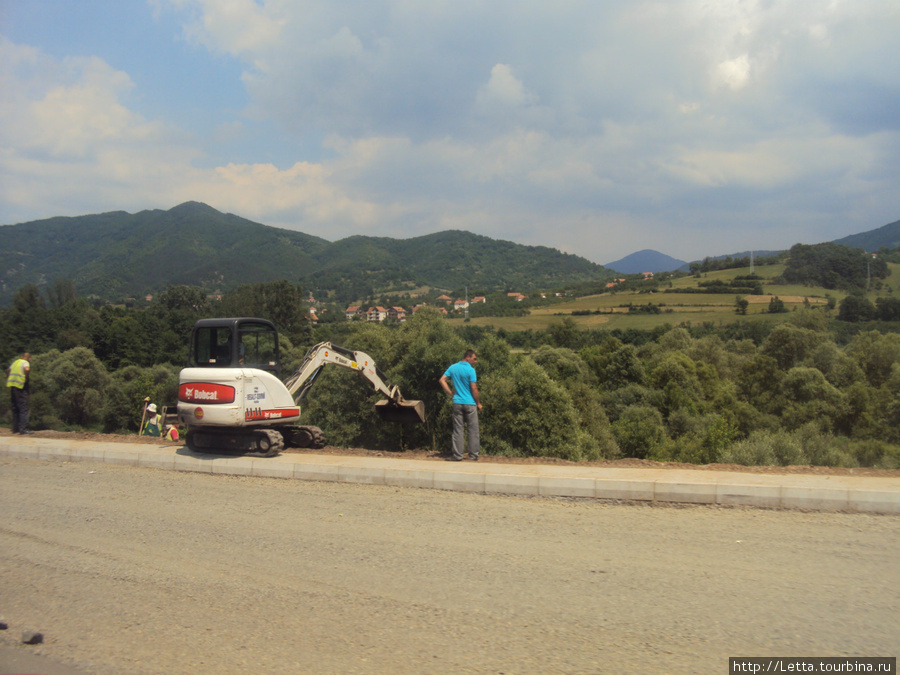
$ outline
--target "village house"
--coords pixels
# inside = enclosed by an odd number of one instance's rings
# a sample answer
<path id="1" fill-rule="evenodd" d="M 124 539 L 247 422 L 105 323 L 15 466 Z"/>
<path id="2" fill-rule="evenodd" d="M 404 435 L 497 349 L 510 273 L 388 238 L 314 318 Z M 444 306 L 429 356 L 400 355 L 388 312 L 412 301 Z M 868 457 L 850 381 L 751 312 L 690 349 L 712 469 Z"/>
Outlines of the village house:
<path id="1" fill-rule="evenodd" d="M 387 316 L 387 310 L 379 306 L 370 308 L 367 312 L 367 321 L 372 321 L 383 322 Z"/>
<path id="2" fill-rule="evenodd" d="M 518 302 L 520 302 L 527 298 L 528 297 L 520 293 L 516 292 L 511 292 L 507 294 L 508 297 L 513 299 Z"/>
<path id="3" fill-rule="evenodd" d="M 350 305 L 345 311 L 346 319 L 351 320 L 360 314 L 360 307 L 356 305 Z"/>
<path id="4" fill-rule="evenodd" d="M 452 298 L 446 295 L 442 295 L 437 298 L 436 297 L 436 301 L 441 302 L 445 302 L 447 303 L 452 302 Z"/>
<path id="5" fill-rule="evenodd" d="M 482 304 L 486 303 L 486 297 L 484 296 L 475 296 L 472 300 L 471 302 L 474 303 L 482 303 Z"/>
<path id="6" fill-rule="evenodd" d="M 401 307 L 392 307 L 388 309 L 388 318 L 394 319 L 402 322 L 406 320 L 407 313 L 405 309 Z"/>
<path id="7" fill-rule="evenodd" d="M 457 299 L 454 303 L 454 310 L 458 310 L 467 309 L 469 305 L 469 303 L 461 299 Z"/>

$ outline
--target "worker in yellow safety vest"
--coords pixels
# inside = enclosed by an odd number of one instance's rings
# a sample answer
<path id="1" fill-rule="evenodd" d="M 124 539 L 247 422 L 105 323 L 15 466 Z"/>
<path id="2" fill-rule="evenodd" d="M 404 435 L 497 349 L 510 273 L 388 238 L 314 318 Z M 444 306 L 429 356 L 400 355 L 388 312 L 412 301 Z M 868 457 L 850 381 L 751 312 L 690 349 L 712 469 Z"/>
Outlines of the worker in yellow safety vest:
<path id="1" fill-rule="evenodd" d="M 28 429 L 29 407 L 29 394 L 30 354 L 26 352 L 12 363 L 7 370 L 7 386 L 11 394 L 12 433 L 25 435 L 33 433 Z"/>

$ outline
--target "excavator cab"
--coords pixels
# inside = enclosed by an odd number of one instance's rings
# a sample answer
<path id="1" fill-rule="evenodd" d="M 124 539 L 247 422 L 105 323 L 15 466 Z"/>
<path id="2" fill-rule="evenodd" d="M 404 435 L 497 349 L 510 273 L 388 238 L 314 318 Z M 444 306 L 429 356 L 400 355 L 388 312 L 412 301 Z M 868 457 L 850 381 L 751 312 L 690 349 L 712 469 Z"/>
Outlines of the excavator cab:
<path id="1" fill-rule="evenodd" d="M 225 319 L 205 319 L 197 322 L 192 332 L 189 366 L 193 367 L 226 368 L 254 368 L 269 372 L 280 378 L 281 372 L 277 329 L 270 321 L 257 318 L 229 318 Z"/>

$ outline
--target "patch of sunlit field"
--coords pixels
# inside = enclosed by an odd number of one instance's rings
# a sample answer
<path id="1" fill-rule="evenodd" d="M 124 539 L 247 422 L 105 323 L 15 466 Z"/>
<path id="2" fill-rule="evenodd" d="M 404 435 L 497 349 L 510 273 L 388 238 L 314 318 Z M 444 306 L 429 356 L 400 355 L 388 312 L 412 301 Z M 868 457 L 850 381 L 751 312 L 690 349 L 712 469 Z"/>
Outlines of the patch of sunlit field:
<path id="1" fill-rule="evenodd" d="M 750 273 L 750 267 L 705 273 L 700 278 L 689 276 L 662 283 L 658 291 L 653 293 L 633 291 L 613 292 L 577 298 L 543 307 L 533 308 L 527 317 L 482 317 L 470 319 L 469 325 L 486 326 L 511 331 L 544 330 L 569 318 L 581 329 L 627 329 L 650 330 L 663 325 L 704 324 L 724 325 L 739 321 L 766 321 L 778 323 L 788 320 L 793 310 L 806 306 L 824 307 L 829 296 L 838 303 L 847 295 L 847 291 L 826 289 L 816 286 L 774 284 L 773 280 L 781 278 L 785 265 L 754 266 L 754 273 L 760 277 L 764 295 L 679 293 L 679 289 L 698 288 L 698 282 L 719 280 L 727 282 Z M 891 276 L 872 287 L 867 294 L 871 300 L 900 291 L 900 265 L 890 263 Z M 663 310 L 658 314 L 629 313 L 628 305 L 647 306 L 650 302 Z M 785 305 L 787 313 L 771 314 L 767 310 L 773 296 L 777 296 Z M 738 296 L 748 300 L 747 314 L 739 316 L 735 310 Z M 465 325 L 462 318 L 448 319 L 455 326 Z"/>

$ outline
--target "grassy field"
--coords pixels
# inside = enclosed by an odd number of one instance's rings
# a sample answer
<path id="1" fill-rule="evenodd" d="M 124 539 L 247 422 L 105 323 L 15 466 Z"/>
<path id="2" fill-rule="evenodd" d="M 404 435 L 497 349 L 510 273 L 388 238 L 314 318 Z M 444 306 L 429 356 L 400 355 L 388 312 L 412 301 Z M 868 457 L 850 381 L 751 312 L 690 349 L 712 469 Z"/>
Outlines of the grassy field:
<path id="1" fill-rule="evenodd" d="M 532 309 L 530 315 L 523 317 L 482 317 L 470 319 L 470 325 L 485 325 L 512 331 L 542 330 L 569 317 L 582 329 L 651 329 L 664 324 L 676 325 L 686 322 L 697 324 L 709 322 L 719 325 L 741 321 L 764 320 L 777 323 L 789 319 L 791 310 L 804 306 L 807 301 L 813 306 L 825 306 L 829 296 L 838 303 L 846 296 L 846 292 L 798 285 L 777 285 L 771 282 L 782 274 L 784 265 L 756 266 L 753 272 L 762 277 L 764 296 L 740 295 L 750 302 L 746 315 L 740 316 L 735 312 L 736 294 L 713 294 L 677 293 L 678 289 L 697 287 L 698 281 L 730 281 L 736 277 L 750 274 L 749 267 L 706 273 L 702 278 L 686 277 L 663 283 L 657 293 L 632 291 L 607 293 L 583 297 Z M 889 295 L 900 291 L 900 265 L 890 264 L 892 275 L 882 282 L 880 290 L 871 290 L 867 295 L 874 302 L 876 297 Z M 645 305 L 649 303 L 661 306 L 663 311 L 658 314 L 628 313 L 627 305 Z M 789 312 L 778 314 L 767 313 L 771 296 L 779 297 Z M 451 318 L 451 324 L 462 325 L 463 319 Z"/>

